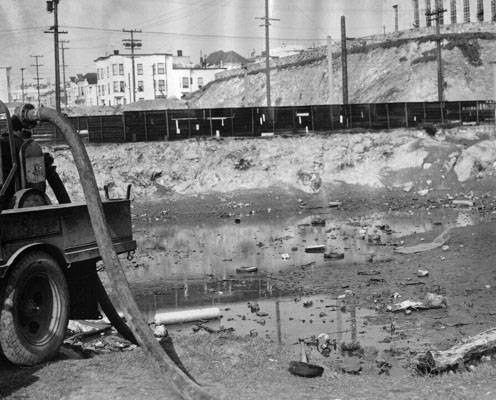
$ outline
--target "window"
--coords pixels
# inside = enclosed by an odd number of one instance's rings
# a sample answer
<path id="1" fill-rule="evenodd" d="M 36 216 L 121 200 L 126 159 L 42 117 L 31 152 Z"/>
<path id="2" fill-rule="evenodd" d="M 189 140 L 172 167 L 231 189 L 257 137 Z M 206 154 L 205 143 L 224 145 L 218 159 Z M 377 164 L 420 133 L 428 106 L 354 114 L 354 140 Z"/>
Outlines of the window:
<path id="1" fill-rule="evenodd" d="M 123 76 L 124 74 L 124 66 L 123 64 L 119 64 L 119 75 Z"/>
<path id="2" fill-rule="evenodd" d="M 119 83 L 118 81 L 114 81 L 113 84 L 113 91 L 114 93 L 119 92 Z"/>
<path id="3" fill-rule="evenodd" d="M 137 88 L 138 92 L 143 92 L 144 90 L 144 82 L 142 81 L 138 81 L 137 84 Z"/>
<path id="4" fill-rule="evenodd" d="M 165 74 L 165 64 L 163 63 L 158 63 L 157 66 L 157 73 L 160 74 Z"/>
<path id="5" fill-rule="evenodd" d="M 469 0 L 464 0 L 463 3 L 464 21 L 465 23 L 469 23 L 470 21 L 470 4 Z"/>
<path id="6" fill-rule="evenodd" d="M 183 77 L 182 80 L 182 87 L 185 88 L 189 88 L 189 83 L 190 81 L 188 77 Z"/>
<path id="7" fill-rule="evenodd" d="M 451 20 L 451 24 L 456 24 L 457 22 L 457 13 L 456 0 L 451 0 L 450 9 Z"/>
<path id="8" fill-rule="evenodd" d="M 158 80 L 158 90 L 161 91 L 165 91 L 165 80 Z"/>
<path id="9" fill-rule="evenodd" d="M 118 74 L 118 64 L 112 64 L 112 74 L 113 76 L 117 76 Z"/>
<path id="10" fill-rule="evenodd" d="M 477 20 L 480 22 L 484 21 L 484 9 L 483 0 L 477 0 Z"/>
<path id="11" fill-rule="evenodd" d="M 202 88 L 204 84 L 204 82 L 203 77 L 199 77 L 197 78 L 198 88 Z"/>
<path id="12" fill-rule="evenodd" d="M 443 4 L 443 0 L 436 0 L 436 6 L 437 10 L 442 10 L 444 9 Z M 439 23 L 440 25 L 444 25 L 444 12 L 443 12 L 439 14 Z"/>
<path id="13" fill-rule="evenodd" d="M 105 96 L 105 85 L 103 85 L 102 84 L 101 89 L 102 96 Z"/>
<path id="14" fill-rule="evenodd" d="M 431 17 L 428 15 L 427 14 L 431 12 L 431 1 L 429 0 L 425 0 L 425 4 L 426 22 L 426 26 L 429 27 L 431 26 Z"/>
<path id="15" fill-rule="evenodd" d="M 124 81 L 120 81 L 120 92 L 123 93 L 125 92 L 125 83 Z"/>
<path id="16" fill-rule="evenodd" d="M 107 86 L 107 92 L 110 96 L 111 91 L 110 90 L 110 83 L 108 83 Z"/>
<path id="17" fill-rule="evenodd" d="M 137 74 L 139 75 L 143 75 L 143 64 L 139 63 L 137 65 Z"/>
<path id="18" fill-rule="evenodd" d="M 107 66 L 107 77 L 108 79 L 110 75 L 109 74 L 109 66 Z"/>
<path id="19" fill-rule="evenodd" d="M 491 21 L 496 21 L 496 0 L 491 0 Z"/>

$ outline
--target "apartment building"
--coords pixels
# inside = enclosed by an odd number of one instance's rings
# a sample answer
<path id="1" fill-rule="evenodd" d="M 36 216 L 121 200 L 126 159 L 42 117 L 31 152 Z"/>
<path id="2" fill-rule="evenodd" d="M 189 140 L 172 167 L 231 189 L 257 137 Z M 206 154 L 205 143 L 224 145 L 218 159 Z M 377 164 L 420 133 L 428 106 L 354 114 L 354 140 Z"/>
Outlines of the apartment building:
<path id="1" fill-rule="evenodd" d="M 71 77 L 66 89 L 67 91 L 67 106 L 73 106 L 79 105 L 84 106 L 94 106 L 98 105 L 97 86 L 97 73 L 88 73 L 86 74 L 79 74 L 75 77 Z"/>
<path id="2" fill-rule="evenodd" d="M 400 30 L 425 27 L 435 25 L 435 21 L 424 14 L 429 11 L 440 9 L 446 10 L 442 15 L 440 21 L 442 25 L 451 25 L 467 23 L 473 23 L 492 22 L 496 21 L 496 0 L 410 0 L 406 1 L 394 0 L 383 0 L 382 5 L 382 16 L 384 24 L 387 25 L 389 32 L 394 26 L 394 12 L 392 7 L 398 5 L 398 22 Z"/>
<path id="3" fill-rule="evenodd" d="M 97 96 L 99 105 L 122 105 L 142 100 L 152 100 L 160 98 L 180 98 L 184 95 L 196 91 L 215 78 L 215 74 L 225 69 L 223 68 L 203 68 L 192 63 L 189 57 L 185 56 L 179 51 L 175 56 L 169 53 L 135 54 L 134 60 L 135 92 L 133 96 L 133 73 L 132 58 L 130 54 L 120 54 L 117 50 L 111 55 L 101 57 L 95 60 L 97 73 Z"/>

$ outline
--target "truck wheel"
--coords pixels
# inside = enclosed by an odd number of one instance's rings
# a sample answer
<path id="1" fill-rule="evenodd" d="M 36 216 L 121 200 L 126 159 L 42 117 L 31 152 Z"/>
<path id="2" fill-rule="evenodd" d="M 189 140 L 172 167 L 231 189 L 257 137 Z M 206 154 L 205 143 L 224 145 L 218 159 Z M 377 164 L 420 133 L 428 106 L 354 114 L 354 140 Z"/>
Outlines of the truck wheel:
<path id="1" fill-rule="evenodd" d="M 34 365 L 50 358 L 56 354 L 63 341 L 68 321 L 69 309 L 69 296 L 67 284 L 63 273 L 57 262 L 49 255 L 40 251 L 27 253 L 14 265 L 0 296 L 0 349 L 6 359 L 15 364 L 26 365 Z"/>

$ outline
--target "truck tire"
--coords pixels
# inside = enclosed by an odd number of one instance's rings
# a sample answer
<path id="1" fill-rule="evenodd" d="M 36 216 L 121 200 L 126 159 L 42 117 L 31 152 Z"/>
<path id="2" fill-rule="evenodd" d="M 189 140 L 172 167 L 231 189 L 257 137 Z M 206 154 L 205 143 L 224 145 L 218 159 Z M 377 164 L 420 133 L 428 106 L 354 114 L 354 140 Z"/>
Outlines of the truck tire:
<path id="1" fill-rule="evenodd" d="M 69 293 L 65 277 L 58 263 L 49 255 L 40 251 L 33 251 L 25 255 L 14 265 L 0 294 L 0 351 L 7 360 L 14 364 L 23 365 L 34 365 L 53 357 L 57 352 L 64 339 L 69 313 Z"/>

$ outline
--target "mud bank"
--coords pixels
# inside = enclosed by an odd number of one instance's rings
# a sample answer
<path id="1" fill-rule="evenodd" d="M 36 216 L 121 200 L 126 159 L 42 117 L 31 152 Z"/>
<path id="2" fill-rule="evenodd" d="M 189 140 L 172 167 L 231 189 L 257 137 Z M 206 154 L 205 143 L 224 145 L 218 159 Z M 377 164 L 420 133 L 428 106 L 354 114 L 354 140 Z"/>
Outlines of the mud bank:
<path id="1" fill-rule="evenodd" d="M 495 173 L 496 147 L 493 140 L 493 126 L 465 127 L 440 131 L 433 137 L 420 130 L 394 130 L 385 132 L 340 133 L 329 135 L 315 135 L 251 139 L 193 140 L 170 142 L 87 145 L 99 188 L 109 184 L 112 197 L 124 196 L 127 184 L 132 184 L 134 197 L 144 201 L 159 200 L 177 194 L 186 196 L 278 187 L 290 191 L 299 190 L 309 193 L 321 192 L 332 188 L 338 191 L 342 185 L 353 185 L 372 190 L 398 190 L 425 195 L 435 189 L 454 189 Z M 73 199 L 83 199 L 71 154 L 68 149 L 52 147 L 46 149 L 54 155 L 57 168 Z"/>

